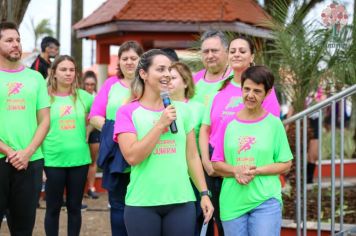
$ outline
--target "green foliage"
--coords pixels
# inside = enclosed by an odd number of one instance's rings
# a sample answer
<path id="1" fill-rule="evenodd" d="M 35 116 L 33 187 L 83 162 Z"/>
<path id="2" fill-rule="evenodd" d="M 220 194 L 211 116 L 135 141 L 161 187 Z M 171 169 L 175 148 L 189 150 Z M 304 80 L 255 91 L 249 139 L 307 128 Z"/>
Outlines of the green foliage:
<path id="1" fill-rule="evenodd" d="M 306 98 L 310 93 L 314 92 L 322 81 L 326 79 L 333 82 L 337 81 L 343 84 L 355 84 L 355 45 L 350 43 L 352 27 L 344 27 L 338 36 L 337 41 L 333 34 L 331 29 L 323 29 L 317 28 L 313 22 L 305 22 L 305 17 L 308 5 L 295 6 L 289 22 L 285 22 L 285 12 L 289 11 L 290 6 L 281 0 L 278 0 L 275 7 L 276 11 L 272 20 L 265 24 L 272 29 L 273 41 L 266 44 L 263 54 L 265 62 L 273 71 L 276 76 L 278 81 L 282 88 L 282 91 L 292 103 L 295 112 L 302 111 L 305 107 L 305 102 Z M 335 46 L 333 49 L 333 44 L 342 46 Z"/>
<path id="2" fill-rule="evenodd" d="M 53 36 L 54 33 L 50 25 L 50 20 L 48 19 L 43 19 L 36 25 L 35 26 L 33 20 L 31 20 L 32 27 L 34 32 L 35 42 L 35 49 L 37 46 L 38 40 L 43 36 Z"/>

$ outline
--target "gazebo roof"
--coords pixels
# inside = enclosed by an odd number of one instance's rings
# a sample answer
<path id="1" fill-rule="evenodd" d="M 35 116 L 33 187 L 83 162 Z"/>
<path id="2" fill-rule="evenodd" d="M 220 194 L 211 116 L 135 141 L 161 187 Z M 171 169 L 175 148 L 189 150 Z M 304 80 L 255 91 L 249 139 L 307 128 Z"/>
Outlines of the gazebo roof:
<path id="1" fill-rule="evenodd" d="M 86 37 L 97 34 L 106 33 L 117 30 L 126 30 L 132 27 L 139 27 L 142 32 L 143 25 L 150 24 L 159 24 L 158 29 L 165 31 L 171 30 L 178 31 L 177 27 L 182 29 L 182 31 L 198 31 L 197 29 L 203 30 L 213 23 L 220 23 L 223 30 L 229 30 L 233 24 L 238 24 L 244 28 L 253 27 L 254 29 L 258 28 L 263 30 L 260 24 L 270 18 L 268 14 L 253 0 L 108 0 L 90 15 L 78 22 L 73 26 L 75 30 L 79 31 L 78 37 Z M 98 30 L 98 26 L 107 28 Z M 121 28 L 116 23 L 121 22 Z"/>

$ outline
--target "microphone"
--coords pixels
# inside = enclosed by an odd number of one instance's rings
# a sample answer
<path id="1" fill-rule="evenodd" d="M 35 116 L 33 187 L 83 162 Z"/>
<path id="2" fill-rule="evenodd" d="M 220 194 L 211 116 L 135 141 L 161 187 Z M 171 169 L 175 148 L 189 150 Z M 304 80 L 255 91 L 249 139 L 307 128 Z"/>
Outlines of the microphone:
<path id="1" fill-rule="evenodd" d="M 170 105 L 171 105 L 171 101 L 170 100 L 168 91 L 162 91 L 160 94 L 161 97 L 165 108 Z M 174 134 L 178 132 L 177 125 L 176 127 L 176 123 L 174 120 L 170 125 L 171 134 L 172 133 Z"/>

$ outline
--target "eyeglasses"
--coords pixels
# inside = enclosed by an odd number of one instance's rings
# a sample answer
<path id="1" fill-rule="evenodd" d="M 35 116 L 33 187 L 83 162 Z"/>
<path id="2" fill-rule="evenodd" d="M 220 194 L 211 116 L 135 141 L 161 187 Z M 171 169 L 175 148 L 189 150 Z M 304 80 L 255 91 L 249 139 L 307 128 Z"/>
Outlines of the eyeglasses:
<path id="1" fill-rule="evenodd" d="M 96 84 L 94 83 L 84 83 L 85 86 L 96 86 Z"/>

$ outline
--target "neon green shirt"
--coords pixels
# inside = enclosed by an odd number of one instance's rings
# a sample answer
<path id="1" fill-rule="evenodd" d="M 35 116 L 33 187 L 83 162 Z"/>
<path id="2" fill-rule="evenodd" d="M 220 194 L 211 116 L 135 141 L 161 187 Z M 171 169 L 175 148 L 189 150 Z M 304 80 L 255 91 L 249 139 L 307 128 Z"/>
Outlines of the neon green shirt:
<path id="1" fill-rule="evenodd" d="M 38 126 L 37 121 L 37 111 L 50 106 L 46 84 L 41 74 L 33 70 L 23 67 L 21 69 L 14 71 L 8 71 L 0 70 L 0 122 L 1 126 L 0 131 L 0 141 L 15 150 L 23 150 L 30 144 L 36 131 Z M 43 158 L 41 148 L 38 148 L 32 156 L 30 161 L 34 161 Z M 0 153 L 0 158 L 5 158 L 4 154 Z"/>
<path id="2" fill-rule="evenodd" d="M 224 81 L 233 74 L 233 69 L 232 71 L 229 67 L 226 72 L 224 77 L 216 81 L 209 81 L 205 80 L 204 76 L 206 71 L 205 69 L 200 71 L 194 76 L 195 90 L 195 94 L 193 98 L 190 100 L 196 101 L 201 103 L 206 107 L 211 99 L 221 87 Z"/>
<path id="3" fill-rule="evenodd" d="M 200 154 L 199 141 L 199 133 L 203 118 L 205 110 L 205 108 L 203 104 L 202 103 L 190 100 L 188 100 L 187 104 L 189 108 L 191 111 L 190 115 L 191 117 L 191 121 L 194 127 L 195 134 L 196 138 L 197 147 Z"/>
<path id="4" fill-rule="evenodd" d="M 179 133 L 173 134 L 167 129 L 160 137 L 160 139 L 150 156 L 140 163 L 131 167 L 130 182 L 128 186 L 125 203 L 130 206 L 152 206 L 182 203 L 196 200 L 194 194 L 189 177 L 186 156 L 186 135 L 194 129 L 189 116 L 190 111 L 186 104 L 179 102 L 174 102 L 177 112 L 177 118 L 176 123 Z M 120 108 L 117 113 L 114 132 L 114 140 L 117 140 L 117 135 L 121 133 L 135 133 L 140 141 L 152 129 L 154 125 L 159 119 L 163 110 L 155 111 L 143 107 L 137 100 Z"/>
<path id="5" fill-rule="evenodd" d="M 287 162 L 293 158 L 282 122 L 276 117 L 269 113 L 267 115 L 255 121 L 243 121 L 235 118 L 229 122 L 225 122 L 221 127 L 213 155 L 212 160 L 214 162 L 224 161 L 229 164 L 234 166 L 239 165 L 255 165 L 258 167 L 280 162 Z M 223 221 L 231 220 L 239 217 L 247 213 L 267 200 L 274 197 L 282 203 L 281 192 L 281 184 L 279 179 L 279 175 L 257 175 L 251 182 L 246 185 L 239 185 L 234 177 L 224 177 L 220 197 L 220 216 Z"/>
<path id="6" fill-rule="evenodd" d="M 90 153 L 88 144 L 86 141 L 86 115 L 89 111 L 94 97 L 85 91 L 78 89 L 78 96 L 74 105 L 73 96 L 55 96 L 51 108 L 50 114 L 51 120 L 49 132 L 43 143 L 43 150 L 45 158 L 45 166 L 50 167 L 70 167 L 79 166 L 91 163 Z"/>

